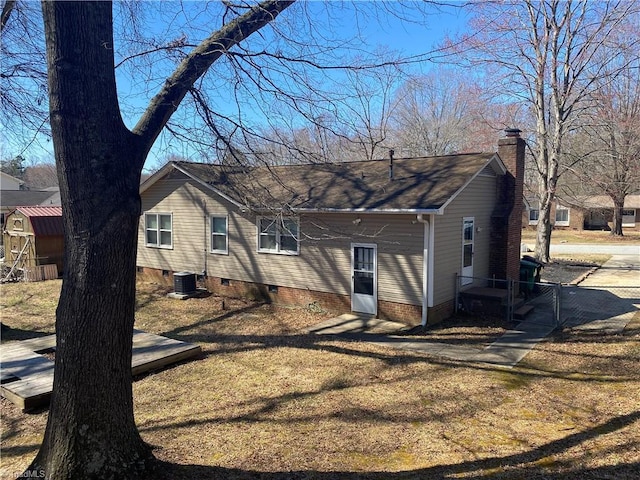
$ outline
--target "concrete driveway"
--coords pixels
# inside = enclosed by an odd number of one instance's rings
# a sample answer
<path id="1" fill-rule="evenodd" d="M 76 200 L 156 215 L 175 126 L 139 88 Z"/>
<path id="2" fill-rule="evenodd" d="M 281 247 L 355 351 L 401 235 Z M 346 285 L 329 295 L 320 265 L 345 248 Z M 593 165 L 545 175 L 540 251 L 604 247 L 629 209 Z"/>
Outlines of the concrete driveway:
<path id="1" fill-rule="evenodd" d="M 628 255 L 640 257 L 640 245 L 599 244 L 552 244 L 550 247 L 550 253 L 564 253 L 600 254 L 623 255 Z"/>
<path id="2" fill-rule="evenodd" d="M 604 333 L 620 333 L 633 318 L 636 313 L 640 308 L 640 254 L 615 254 L 607 262 L 581 282 L 577 288 L 563 289 L 563 304 L 562 309 L 565 320 L 565 326 L 577 330 L 600 331 Z"/>

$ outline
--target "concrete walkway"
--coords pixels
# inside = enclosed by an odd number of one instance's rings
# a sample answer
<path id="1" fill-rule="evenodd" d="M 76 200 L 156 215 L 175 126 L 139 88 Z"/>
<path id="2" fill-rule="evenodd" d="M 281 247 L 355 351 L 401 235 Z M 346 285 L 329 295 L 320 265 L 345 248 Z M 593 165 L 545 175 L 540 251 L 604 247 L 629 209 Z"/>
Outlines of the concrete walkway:
<path id="1" fill-rule="evenodd" d="M 351 313 L 333 318 L 312 327 L 307 331 L 322 335 L 336 335 L 340 337 L 363 341 L 383 346 L 410 350 L 460 361 L 486 363 L 508 367 L 513 367 L 519 362 L 541 341 L 556 329 L 553 320 L 541 322 L 539 318 L 524 320 L 484 349 L 437 342 L 428 342 L 408 336 L 394 334 L 408 328 L 402 324 Z M 578 330 L 598 330 L 604 333 L 617 333 L 623 330 L 640 306 L 640 258 L 640 254 L 613 255 L 610 260 L 584 280 L 580 285 L 598 287 L 593 289 L 577 287 L 567 294 L 574 294 L 573 300 L 587 312 L 592 314 L 583 316 L 579 322 L 569 322 L 568 327 Z M 626 287 L 630 295 L 621 295 L 621 291 L 617 289 L 612 293 L 606 287 Z M 607 295 L 606 301 L 598 296 Z M 593 312 L 587 307 L 594 304 Z"/>
<path id="2" fill-rule="evenodd" d="M 411 336 L 394 334 L 407 329 L 406 325 L 400 323 L 392 322 L 353 313 L 349 313 L 327 320 L 308 329 L 308 333 L 315 333 L 321 335 L 334 335 L 347 339 L 363 341 L 386 347 L 405 349 L 460 361 L 486 363 L 511 367 L 518 363 L 536 344 L 542 340 L 554 330 L 553 326 L 536 324 L 531 322 L 521 322 L 513 330 L 509 330 L 489 346 L 485 348 L 472 347 L 439 342 L 430 342 L 415 338 Z"/>

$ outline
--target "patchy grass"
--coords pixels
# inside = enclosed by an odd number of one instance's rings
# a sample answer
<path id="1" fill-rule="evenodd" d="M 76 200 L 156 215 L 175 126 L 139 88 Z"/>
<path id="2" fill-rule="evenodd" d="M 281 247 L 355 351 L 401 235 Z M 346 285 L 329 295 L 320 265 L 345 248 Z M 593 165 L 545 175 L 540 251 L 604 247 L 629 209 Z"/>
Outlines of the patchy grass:
<path id="1" fill-rule="evenodd" d="M 359 342 L 302 333 L 304 329 L 326 317 L 301 309 L 288 309 L 235 300 L 212 296 L 184 301 L 166 299 L 165 290 L 155 285 L 139 283 L 137 328 L 202 345 L 204 357 L 140 377 L 134 382 L 135 414 L 142 437 L 153 446 L 162 466 L 149 478 L 164 479 L 375 479 L 470 478 L 547 479 L 636 478 L 640 463 L 640 382 L 639 361 L 640 319 L 637 315 L 621 336 L 561 331 L 536 347 L 517 368 L 510 369 L 461 362 Z M 3 323 L 13 328 L 2 333 L 4 342 L 53 331 L 53 317 L 60 281 L 0 286 Z M 2 478 L 14 478 L 35 455 L 44 430 L 47 411 L 25 414 L 2 398 Z M 427 335 L 442 341 L 485 343 L 503 327 L 465 320 L 430 330 Z"/>

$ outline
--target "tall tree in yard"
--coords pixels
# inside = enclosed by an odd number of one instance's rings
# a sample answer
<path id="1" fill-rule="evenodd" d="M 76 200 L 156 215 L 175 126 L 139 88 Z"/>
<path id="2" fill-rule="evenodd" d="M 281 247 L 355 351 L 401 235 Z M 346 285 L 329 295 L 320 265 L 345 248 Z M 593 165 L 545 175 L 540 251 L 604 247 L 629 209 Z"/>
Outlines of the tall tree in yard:
<path id="1" fill-rule="evenodd" d="M 45 435 L 41 448 L 30 469 L 43 470 L 48 478 L 132 478 L 152 461 L 152 453 L 139 435 L 133 417 L 131 365 L 131 342 L 134 321 L 136 240 L 140 212 L 139 181 L 145 159 L 156 138 L 188 91 L 216 60 L 231 48 L 275 19 L 291 2 L 269 0 L 256 5 L 240 14 L 197 46 L 179 65 L 152 100 L 141 119 L 132 130 L 126 128 L 120 113 L 115 81 L 112 6 L 111 2 L 43 2 L 48 65 L 51 124 L 64 213 L 66 267 L 56 320 L 57 346 L 53 396 Z"/>
<path id="2" fill-rule="evenodd" d="M 604 193 L 610 198 L 614 206 L 613 213 L 611 235 L 623 236 L 622 221 L 625 198 L 640 191 L 640 59 L 635 48 L 622 55 L 612 75 L 598 82 L 599 87 L 592 97 L 593 106 L 587 119 L 574 140 L 574 152 L 579 158 L 569 169 L 578 179 L 582 185 L 589 185 L 593 193 L 600 194 Z M 638 37 L 638 32 L 627 32 L 627 38 L 631 35 Z"/>
<path id="3" fill-rule="evenodd" d="M 566 154 L 566 135 L 575 127 L 597 85 L 597 81 L 612 72 L 606 67 L 619 55 L 608 40 L 610 34 L 618 29 L 625 17 L 638 9 L 637 2 L 617 1 L 604 1 L 600 2 L 553 0 L 542 2 L 535 0 L 506 0 L 498 2 L 477 3 L 473 32 L 456 45 L 466 56 L 471 65 L 488 69 L 488 82 L 495 84 L 495 95 L 519 100 L 529 110 L 534 125 L 530 145 L 535 163 L 534 168 L 538 188 L 539 214 L 536 241 L 536 257 L 543 262 L 549 261 L 549 251 L 552 228 L 551 207 L 555 200 L 562 163 Z"/>
<path id="4" fill-rule="evenodd" d="M 57 345 L 53 395 L 43 443 L 30 468 L 45 471 L 47 478 L 132 478 L 153 463 L 153 455 L 138 433 L 133 416 L 131 365 L 131 345 L 135 308 L 135 272 L 137 236 L 141 205 L 138 191 L 141 171 L 151 148 L 167 132 L 207 155 L 212 151 L 228 161 L 240 162 L 239 147 L 251 133 L 261 137 L 255 117 L 260 114 L 277 128 L 279 120 L 297 114 L 304 120 L 333 112 L 343 92 L 332 89 L 324 72 L 360 68 L 358 61 L 369 67 L 386 64 L 378 55 L 367 57 L 361 49 L 357 61 L 333 45 L 327 30 L 339 4 L 267 0 L 257 3 L 250 0 L 233 2 L 121 2 L 117 7 L 136 11 L 126 21 L 113 23 L 112 2 L 92 1 L 78 2 L 46 1 L 42 3 L 46 42 L 50 120 L 63 208 L 66 266 L 56 318 Z M 129 69 L 142 93 L 161 85 L 134 126 L 125 125 L 126 96 L 117 97 L 115 68 Z M 140 27 L 139 19 L 152 7 L 160 19 L 151 33 Z M 136 37 L 114 45 L 114 26 L 123 27 Z M 402 3 L 372 5 L 374 16 L 386 8 L 401 9 Z M 416 18 L 421 5 L 409 4 L 407 17 Z M 296 20 L 289 23 L 282 17 L 274 21 L 286 8 Z M 220 27 L 207 37 L 213 18 L 220 22 Z M 158 73 L 165 67 L 174 72 L 168 77 Z M 340 42 L 341 48 L 358 38 L 357 31 L 352 39 Z M 187 32 L 176 35 L 181 20 Z M 368 4 L 358 4 L 354 18 Z M 191 41 L 189 34 L 206 36 Z M 327 8 L 324 22 L 317 18 Z"/>

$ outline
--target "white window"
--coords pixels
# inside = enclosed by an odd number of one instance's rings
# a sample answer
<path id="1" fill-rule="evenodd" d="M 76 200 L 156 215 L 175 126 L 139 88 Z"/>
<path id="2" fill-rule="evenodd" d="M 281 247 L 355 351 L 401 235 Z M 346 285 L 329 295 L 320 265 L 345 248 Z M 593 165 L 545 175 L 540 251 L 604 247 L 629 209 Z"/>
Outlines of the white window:
<path id="1" fill-rule="evenodd" d="M 463 217 L 462 236 L 462 260 L 461 285 L 465 285 L 473 283 L 473 267 L 474 245 L 474 239 L 475 221 L 474 217 Z"/>
<path id="2" fill-rule="evenodd" d="M 533 208 L 529 209 L 529 224 L 532 225 L 537 225 L 539 217 L 539 209 L 535 208 L 536 209 Z"/>
<path id="3" fill-rule="evenodd" d="M 166 248 L 172 248 L 172 215 L 167 213 L 145 213 L 145 245 L 149 247 Z"/>
<path id="4" fill-rule="evenodd" d="M 258 218 L 258 251 L 263 252 L 295 255 L 299 253 L 299 223 L 298 219 L 292 218 L 277 219 L 271 218 Z"/>
<path id="5" fill-rule="evenodd" d="M 569 226 L 569 209 L 565 207 L 559 205 L 556 207 L 555 220 L 555 226 Z"/>
<path id="6" fill-rule="evenodd" d="M 622 212 L 622 226 L 625 227 L 634 227 L 635 225 L 636 211 L 635 209 L 623 209 Z"/>
<path id="7" fill-rule="evenodd" d="M 214 215 L 210 217 L 211 237 L 211 246 L 210 251 L 213 253 L 217 253 L 228 254 L 228 220 L 227 216 Z"/>

